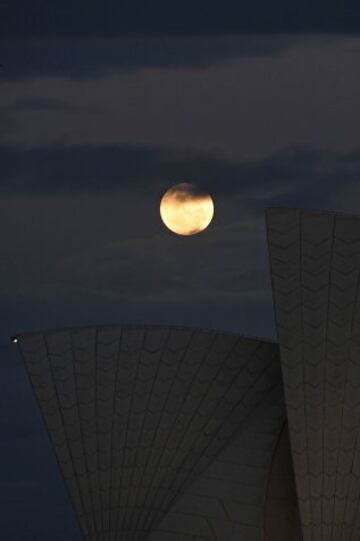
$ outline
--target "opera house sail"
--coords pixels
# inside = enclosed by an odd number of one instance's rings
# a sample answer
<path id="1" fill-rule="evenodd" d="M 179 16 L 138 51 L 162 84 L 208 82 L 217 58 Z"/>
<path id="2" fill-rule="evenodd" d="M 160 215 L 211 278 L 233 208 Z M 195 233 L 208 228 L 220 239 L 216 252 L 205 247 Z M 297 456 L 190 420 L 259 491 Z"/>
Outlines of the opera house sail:
<path id="1" fill-rule="evenodd" d="M 293 460 L 304 541 L 358 541 L 360 537 L 360 312 L 359 286 L 360 268 L 360 218 L 334 214 L 283 209 L 270 209 L 267 213 L 267 223 L 274 302 Z"/>
<path id="2" fill-rule="evenodd" d="M 300 539 L 296 523 L 296 502 L 277 344 L 214 331 L 165 327 L 111 326 L 18 334 L 18 344 L 78 520 L 83 539 L 90 541 L 241 541 Z"/>

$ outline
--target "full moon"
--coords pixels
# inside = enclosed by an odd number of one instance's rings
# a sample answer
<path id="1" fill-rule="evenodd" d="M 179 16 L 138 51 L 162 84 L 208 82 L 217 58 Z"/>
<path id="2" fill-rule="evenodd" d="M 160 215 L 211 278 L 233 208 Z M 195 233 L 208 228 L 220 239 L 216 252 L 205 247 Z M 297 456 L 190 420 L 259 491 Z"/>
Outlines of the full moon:
<path id="1" fill-rule="evenodd" d="M 186 183 L 182 183 L 174 186 L 167 191 L 162 197 L 160 207 L 160 212 L 161 218 L 165 225 L 173 232 L 179 235 L 188 236 L 197 234 L 206 229 L 212 220 L 214 213 L 214 206 L 212 198 L 209 194 L 199 191 L 194 184 Z"/>

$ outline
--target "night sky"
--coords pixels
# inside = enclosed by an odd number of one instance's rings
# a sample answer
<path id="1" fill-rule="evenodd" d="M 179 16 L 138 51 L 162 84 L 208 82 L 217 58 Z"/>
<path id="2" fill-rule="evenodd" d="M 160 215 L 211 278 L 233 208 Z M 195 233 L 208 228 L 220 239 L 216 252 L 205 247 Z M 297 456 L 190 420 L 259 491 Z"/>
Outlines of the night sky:
<path id="1" fill-rule="evenodd" d="M 0 541 L 79 541 L 79 533 L 22 363 L 8 339 L 16 332 L 79 325 L 119 323 L 179 324 L 234 331 L 275 339 L 263 207 L 282 206 L 360 213 L 360 4 L 354 1 L 300 2 L 255 0 L 243 6 L 241 2 L 186 1 L 178 2 L 128 0 L 124 2 L 52 0 L 12 0 L 8 7 L 0 6 L 0 33 L 0 128 L 0 300 L 2 376 L 0 380 Z M 166 230 L 159 218 L 159 203 L 164 191 L 178 182 L 191 182 L 210 192 L 215 202 L 215 219 L 207 231 L 193 237 L 178 237 Z"/>

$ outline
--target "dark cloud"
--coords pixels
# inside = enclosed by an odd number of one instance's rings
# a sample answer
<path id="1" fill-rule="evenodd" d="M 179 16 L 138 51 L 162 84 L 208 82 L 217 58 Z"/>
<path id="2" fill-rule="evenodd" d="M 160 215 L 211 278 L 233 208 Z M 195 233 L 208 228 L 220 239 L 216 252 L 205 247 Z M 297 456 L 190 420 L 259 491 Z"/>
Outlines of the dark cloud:
<path id="1" fill-rule="evenodd" d="M 256 36 L 227 36 L 203 37 L 199 36 L 179 37 L 150 37 L 114 38 L 54 37 L 19 39 L 3 39 L 1 47 L 1 59 L 3 66 L 0 70 L 0 81 L 46 76 L 59 76 L 76 79 L 93 78 L 119 72 L 130 72 L 143 68 L 179 68 L 184 67 L 205 68 L 240 56 L 265 56 L 281 54 L 297 42 L 296 36 Z"/>
<path id="2" fill-rule="evenodd" d="M 271 299 L 267 260 L 264 206 L 291 206 L 329 210 L 354 210 L 358 200 L 357 188 L 360 175 L 360 151 L 346 154 L 305 149 L 288 150 L 258 161 L 236 162 L 214 157 L 209 154 L 193 154 L 139 147 L 77 147 L 65 148 L 51 147 L 25 150 L 1 147 L 0 156 L 3 172 L 0 230 L 3 234 L 2 253 L 7 264 L 0 268 L 0 294 L 3 304 L 10 295 L 35 306 L 36 318 L 30 313 L 24 328 L 36 321 L 40 327 L 39 305 L 44 311 L 44 326 L 49 326 L 51 317 L 60 326 L 89 322 L 89 318 L 113 320 L 188 323 L 216 327 L 235 327 L 240 324 L 245 332 L 267 335 L 271 330 Z M 184 180 L 196 182 L 215 197 L 215 219 L 208 232 L 193 238 L 175 237 L 161 225 L 158 209 L 160 197 L 169 186 Z M 234 320 L 220 316 L 236 305 L 243 315 Z M 23 324 L 21 315 L 17 329 L 14 323 L 8 335 L 16 333 Z M 12 310 L 6 310 L 8 327 Z M 205 306 L 219 306 L 208 313 Z M 15 305 L 16 318 L 20 309 Z"/>
<path id="3" fill-rule="evenodd" d="M 286 0 L 255 0 L 246 3 L 235 0 L 226 0 L 221 3 L 217 0 L 184 0 L 174 3 L 167 0 L 130 0 L 121 2 L 114 0 L 58 0 L 51 2 L 47 0 L 13 0 L 2 11 L 0 30 L 2 36 L 57 35 L 98 35 L 102 36 L 143 35 L 177 35 L 239 33 L 270 32 L 358 32 L 360 27 L 360 10 L 358 2 L 351 0 L 340 2 L 333 0 L 290 2 Z"/>
<path id="4" fill-rule="evenodd" d="M 297 204 L 297 200 L 305 198 L 309 206 L 323 206 L 335 201 L 339 193 L 358 183 L 360 176 L 360 151 L 345 153 L 297 148 L 282 151 L 260 160 L 238 161 L 221 158 L 205 153 L 178 152 L 171 150 L 132 146 L 80 146 L 58 147 L 54 146 L 25 149 L 4 146 L 0 147 L 0 159 L 2 166 L 2 178 L 0 190 L 3 194 L 45 195 L 85 193 L 102 194 L 129 190 L 141 191 L 150 187 L 153 192 L 159 193 L 173 184 L 184 181 L 193 182 L 217 195 L 229 194 L 246 200 L 248 204 Z"/>
<path id="5" fill-rule="evenodd" d="M 45 111 L 60 113 L 78 113 L 82 112 L 91 113 L 97 113 L 102 112 L 100 108 L 78 105 L 74 105 L 61 99 L 53 98 L 32 98 L 30 99 L 20 99 L 16 100 L 10 105 L 6 107 L 6 113 L 32 112 Z"/>

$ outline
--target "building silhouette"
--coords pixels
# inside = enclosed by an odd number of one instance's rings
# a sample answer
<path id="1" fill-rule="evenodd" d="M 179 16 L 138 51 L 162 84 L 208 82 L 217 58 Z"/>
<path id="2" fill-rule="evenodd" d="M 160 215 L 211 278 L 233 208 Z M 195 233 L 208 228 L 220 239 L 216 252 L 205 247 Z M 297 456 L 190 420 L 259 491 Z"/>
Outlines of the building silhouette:
<path id="1" fill-rule="evenodd" d="M 360 309 L 358 295 L 360 260 L 360 222 L 359 218 L 286 209 L 269 209 L 266 218 L 275 314 L 279 344 L 234 334 L 199 329 L 147 326 L 104 326 L 19 334 L 16 338 L 84 538 L 89 541 L 353 541 L 360 539 L 360 392 Z"/>

